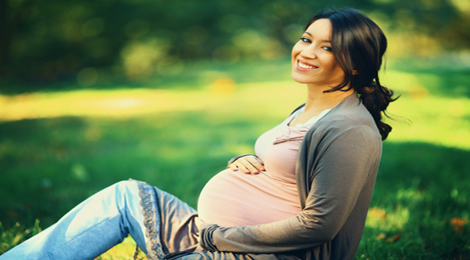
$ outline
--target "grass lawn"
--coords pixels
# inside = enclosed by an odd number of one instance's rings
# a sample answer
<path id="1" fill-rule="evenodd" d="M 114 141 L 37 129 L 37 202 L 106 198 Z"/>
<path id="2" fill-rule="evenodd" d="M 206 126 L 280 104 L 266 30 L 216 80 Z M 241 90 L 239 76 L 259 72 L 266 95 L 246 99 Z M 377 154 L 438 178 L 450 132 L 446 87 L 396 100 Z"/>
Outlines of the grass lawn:
<path id="1" fill-rule="evenodd" d="M 227 160 L 237 154 L 253 152 L 253 145 L 259 135 L 281 121 L 298 105 L 304 102 L 305 88 L 289 79 L 289 63 L 279 62 L 274 64 L 235 65 L 231 67 L 208 65 L 196 67 L 178 81 L 150 80 L 138 88 L 121 86 L 103 89 L 75 89 L 0 96 L 0 199 L 0 254 L 30 235 L 52 224 L 75 205 L 97 191 L 118 181 L 130 178 L 144 181 L 168 191 L 195 207 L 200 190 L 213 175 L 225 168 Z M 382 160 L 363 238 L 356 259 L 467 259 L 470 254 L 470 234 L 468 222 L 470 218 L 470 91 L 470 72 L 462 69 L 437 70 L 432 68 L 411 70 L 394 64 L 383 76 L 384 83 L 403 96 L 389 107 L 390 113 L 407 118 L 390 122 L 394 128 L 389 139 L 385 141 Z M 124 243 L 115 247 L 99 258 L 103 259 L 130 259 L 135 245 L 129 237 Z"/>

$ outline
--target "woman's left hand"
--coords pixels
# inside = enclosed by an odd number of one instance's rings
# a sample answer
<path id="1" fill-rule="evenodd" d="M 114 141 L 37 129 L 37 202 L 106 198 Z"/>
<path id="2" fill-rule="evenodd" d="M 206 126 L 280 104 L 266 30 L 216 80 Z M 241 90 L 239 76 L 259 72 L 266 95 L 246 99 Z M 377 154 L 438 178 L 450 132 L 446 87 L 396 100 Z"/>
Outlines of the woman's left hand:
<path id="1" fill-rule="evenodd" d="M 244 156 L 238 159 L 229 165 L 229 168 L 233 170 L 234 171 L 241 170 L 243 173 L 248 174 L 257 174 L 261 171 L 265 171 L 264 162 L 259 158 L 255 156 L 250 155 L 248 156 Z"/>

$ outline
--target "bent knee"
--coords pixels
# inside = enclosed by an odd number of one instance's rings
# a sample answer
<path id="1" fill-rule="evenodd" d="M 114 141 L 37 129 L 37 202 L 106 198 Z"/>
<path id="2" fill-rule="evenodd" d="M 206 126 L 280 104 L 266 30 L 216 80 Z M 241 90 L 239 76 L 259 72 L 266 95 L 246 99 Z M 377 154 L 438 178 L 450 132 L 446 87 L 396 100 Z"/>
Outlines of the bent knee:
<path id="1" fill-rule="evenodd" d="M 113 185 L 112 186 L 114 189 L 116 191 L 123 194 L 128 193 L 132 193 L 138 190 L 137 185 L 137 181 L 130 179 L 131 180 L 126 180 L 120 181 L 116 183 Z"/>

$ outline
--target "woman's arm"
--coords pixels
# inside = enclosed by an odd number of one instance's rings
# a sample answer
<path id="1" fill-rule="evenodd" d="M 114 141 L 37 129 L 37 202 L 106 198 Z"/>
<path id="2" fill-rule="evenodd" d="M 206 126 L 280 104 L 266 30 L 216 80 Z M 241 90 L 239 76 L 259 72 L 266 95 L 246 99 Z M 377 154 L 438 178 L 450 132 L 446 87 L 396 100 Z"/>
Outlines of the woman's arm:
<path id="1" fill-rule="evenodd" d="M 254 253 L 272 253 L 303 249 L 326 243 L 332 240 L 343 226 L 357 202 L 360 193 L 371 174 L 376 174 L 381 151 L 381 141 L 376 132 L 367 126 L 359 126 L 344 131 L 333 138 L 327 143 L 321 143 L 322 149 L 316 151 L 320 157 L 315 166 L 305 173 L 314 176 L 304 208 L 297 216 L 281 221 L 268 224 L 253 226 L 221 228 L 214 225 L 206 225 L 201 231 L 201 244 L 205 249 L 213 251 L 247 252 Z M 311 157 L 316 147 L 310 147 L 307 154 Z M 313 161 L 315 158 L 308 158 Z"/>

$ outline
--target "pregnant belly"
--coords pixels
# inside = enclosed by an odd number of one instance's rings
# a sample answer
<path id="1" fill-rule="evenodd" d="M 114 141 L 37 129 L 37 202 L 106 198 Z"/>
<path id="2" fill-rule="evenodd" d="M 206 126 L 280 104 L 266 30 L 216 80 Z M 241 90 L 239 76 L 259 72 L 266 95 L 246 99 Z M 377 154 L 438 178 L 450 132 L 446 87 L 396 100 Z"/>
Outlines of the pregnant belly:
<path id="1" fill-rule="evenodd" d="M 214 223 L 224 227 L 252 225 L 263 224 L 283 220 L 296 215 L 300 212 L 300 206 L 297 191 L 295 184 L 285 184 L 273 179 L 266 172 L 255 175 L 248 175 L 228 169 L 226 169 L 213 177 L 204 187 L 199 197 L 198 206 L 199 217 L 206 223 Z"/>

